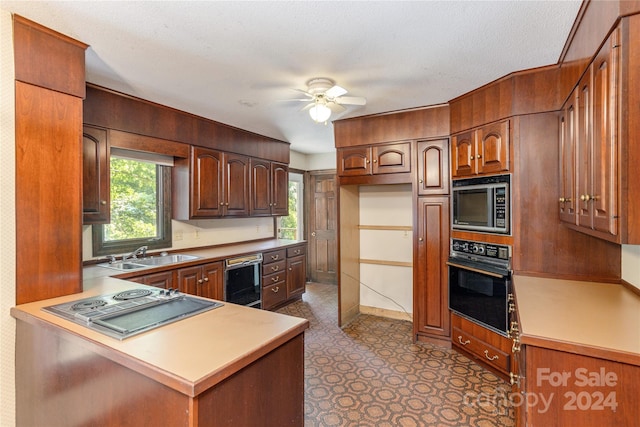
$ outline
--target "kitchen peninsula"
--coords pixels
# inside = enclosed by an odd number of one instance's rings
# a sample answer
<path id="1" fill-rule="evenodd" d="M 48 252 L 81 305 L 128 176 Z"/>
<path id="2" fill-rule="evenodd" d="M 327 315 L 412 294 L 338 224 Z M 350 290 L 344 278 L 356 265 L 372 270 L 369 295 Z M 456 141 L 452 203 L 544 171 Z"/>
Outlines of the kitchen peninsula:
<path id="1" fill-rule="evenodd" d="M 145 287 L 139 284 L 108 277 L 85 279 L 85 292 L 21 305 L 12 309 L 11 313 L 17 320 L 16 359 L 17 420 L 19 425 L 75 426 L 83 425 L 102 426 L 112 425 L 125 426 L 156 425 L 189 426 L 223 426 L 258 425 L 303 426 L 303 361 L 304 331 L 308 326 L 307 320 L 227 303 L 218 308 L 121 341 L 43 311 L 43 307 L 89 297 Z"/>

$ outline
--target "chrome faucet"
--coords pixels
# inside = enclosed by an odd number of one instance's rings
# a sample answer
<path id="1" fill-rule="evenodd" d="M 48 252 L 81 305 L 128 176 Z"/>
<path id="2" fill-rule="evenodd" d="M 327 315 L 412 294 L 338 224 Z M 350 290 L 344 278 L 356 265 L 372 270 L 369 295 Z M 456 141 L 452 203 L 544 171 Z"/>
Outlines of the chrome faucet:
<path id="1" fill-rule="evenodd" d="M 146 257 L 146 252 L 148 248 L 148 246 L 141 246 L 129 254 L 123 256 L 122 259 L 124 261 L 128 259 L 137 259 L 137 255 L 142 255 L 143 258 Z"/>

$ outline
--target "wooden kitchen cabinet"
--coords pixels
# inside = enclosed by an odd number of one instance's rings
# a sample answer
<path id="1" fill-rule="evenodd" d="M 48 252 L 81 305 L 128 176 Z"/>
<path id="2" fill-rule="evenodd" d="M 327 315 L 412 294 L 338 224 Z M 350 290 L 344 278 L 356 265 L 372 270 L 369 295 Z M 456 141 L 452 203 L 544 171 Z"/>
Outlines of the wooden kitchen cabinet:
<path id="1" fill-rule="evenodd" d="M 560 156 L 560 174 L 561 194 L 559 198 L 559 214 L 562 221 L 575 226 L 579 230 L 618 242 L 619 238 L 619 199 L 620 147 L 618 131 L 619 115 L 620 49 L 619 30 L 615 30 L 603 46 L 579 82 L 572 96 L 565 105 L 560 120 L 561 133 Z"/>
<path id="2" fill-rule="evenodd" d="M 287 299 L 289 300 L 300 297 L 305 292 L 306 278 L 306 245 L 298 245 L 287 249 L 287 274 L 286 278 L 287 282 Z"/>
<path id="3" fill-rule="evenodd" d="M 224 278 L 224 273 L 223 262 L 214 262 L 206 264 L 183 268 L 176 270 L 176 274 L 175 285 L 180 292 L 191 294 L 207 298 L 219 300 L 223 300 L 224 296 L 223 286 Z"/>
<path id="4" fill-rule="evenodd" d="M 467 319 L 452 313 L 451 316 L 451 324 L 452 328 L 451 337 L 452 346 L 456 349 L 469 356 L 490 369 L 497 373 L 504 378 L 508 378 L 511 369 L 512 347 L 511 341 L 506 337 L 498 334 Z"/>
<path id="5" fill-rule="evenodd" d="M 173 210 L 175 219 L 186 219 L 214 218 L 228 216 L 249 216 L 249 157 L 195 146 L 192 145 L 190 159 L 177 159 L 173 172 L 174 187 L 173 198 Z"/>
<path id="6" fill-rule="evenodd" d="M 83 224 L 105 224 L 110 222 L 110 178 L 109 155 L 109 144 L 107 131 L 106 129 L 85 125 L 83 129 L 83 163 L 82 167 L 83 173 Z"/>
<path id="7" fill-rule="evenodd" d="M 174 271 L 165 271 L 150 274 L 138 277 L 130 278 L 126 279 L 126 280 L 150 286 L 166 289 L 174 288 Z"/>
<path id="8" fill-rule="evenodd" d="M 459 177 L 508 171 L 510 167 L 510 119 L 486 125 L 473 130 L 453 135 L 451 143 L 451 167 L 452 177 Z"/>
<path id="9" fill-rule="evenodd" d="M 266 310 L 270 310 L 283 304 L 287 299 L 286 281 L 287 271 L 286 248 L 269 252 L 263 254 L 262 275 L 262 308 Z"/>
<path id="10" fill-rule="evenodd" d="M 448 304 L 448 271 L 445 263 L 449 252 L 449 230 L 450 226 L 449 215 L 449 200 L 447 196 L 442 197 L 419 197 L 418 205 L 417 249 L 414 254 L 414 339 L 419 340 L 426 338 L 442 340 L 447 340 L 450 335 L 450 322 Z"/>
<path id="11" fill-rule="evenodd" d="M 446 138 L 436 140 L 426 140 L 417 142 L 417 154 L 418 162 L 417 166 L 418 184 L 418 195 L 440 195 L 449 194 L 449 142 Z"/>
<path id="12" fill-rule="evenodd" d="M 337 149 L 337 154 L 338 176 L 355 176 L 402 173 L 411 171 L 411 146 L 410 142 L 401 142 L 403 143 L 384 144 L 343 148 Z"/>
<path id="13" fill-rule="evenodd" d="M 250 216 L 288 216 L 288 165 L 255 158 L 250 158 L 250 171 L 251 175 L 250 182 Z"/>

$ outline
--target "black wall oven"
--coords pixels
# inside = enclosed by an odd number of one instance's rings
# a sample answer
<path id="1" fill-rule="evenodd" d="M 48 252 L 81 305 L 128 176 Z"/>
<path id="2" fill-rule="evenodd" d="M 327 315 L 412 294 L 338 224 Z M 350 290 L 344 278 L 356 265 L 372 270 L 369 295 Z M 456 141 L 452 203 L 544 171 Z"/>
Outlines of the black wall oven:
<path id="1" fill-rule="evenodd" d="M 452 239 L 450 255 L 448 262 L 449 270 L 449 307 L 454 313 L 480 324 L 504 336 L 508 336 L 508 298 L 511 282 L 510 267 L 511 247 L 506 245 L 500 245 L 456 239 Z"/>
<path id="2" fill-rule="evenodd" d="M 261 274 L 262 254 L 255 254 L 226 260 L 225 265 L 224 292 L 224 301 L 236 304 L 248 306 L 256 308 L 261 308 Z"/>

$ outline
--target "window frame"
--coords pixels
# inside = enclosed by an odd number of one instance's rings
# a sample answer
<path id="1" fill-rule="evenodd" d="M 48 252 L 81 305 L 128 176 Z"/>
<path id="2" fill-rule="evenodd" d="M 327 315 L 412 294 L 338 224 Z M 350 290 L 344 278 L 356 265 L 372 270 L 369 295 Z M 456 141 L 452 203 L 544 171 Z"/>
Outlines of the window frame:
<path id="1" fill-rule="evenodd" d="M 172 238 L 171 221 L 172 217 L 171 176 L 171 166 L 156 165 L 157 169 L 157 189 L 158 195 L 157 212 L 157 216 L 160 220 L 158 233 L 160 236 L 156 238 L 143 238 L 104 242 L 104 231 L 103 224 L 96 224 L 92 226 L 93 256 L 108 255 L 112 255 L 131 252 L 142 246 L 146 246 L 150 249 L 163 249 L 172 247 Z"/>
<path id="2" fill-rule="evenodd" d="M 304 197 L 305 186 L 304 173 L 293 170 L 290 169 L 287 190 L 288 193 L 289 186 L 293 181 L 299 188 L 296 210 L 297 208 L 297 217 L 296 240 L 302 240 L 304 235 L 305 222 L 304 205 L 305 198 Z M 282 233 L 281 220 L 286 216 L 281 216 L 277 218 L 277 234 L 278 238 L 284 238 Z"/>

